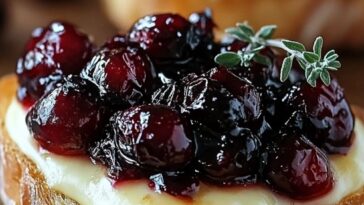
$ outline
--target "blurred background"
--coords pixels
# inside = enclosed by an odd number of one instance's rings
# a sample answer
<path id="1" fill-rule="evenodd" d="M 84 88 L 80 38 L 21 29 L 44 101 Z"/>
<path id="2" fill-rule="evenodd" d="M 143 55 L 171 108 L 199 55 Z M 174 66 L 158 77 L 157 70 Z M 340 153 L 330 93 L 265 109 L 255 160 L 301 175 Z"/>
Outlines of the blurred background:
<path id="1" fill-rule="evenodd" d="M 304 42 L 307 46 L 311 46 L 313 39 L 319 35 L 324 36 L 326 48 L 335 48 L 341 56 L 341 61 L 344 68 L 336 74 L 345 90 L 347 96 L 352 103 L 364 106 L 364 0 L 302 0 L 298 1 L 286 0 L 175 0 L 0 0 L 0 76 L 14 71 L 17 59 L 21 54 L 25 44 L 34 28 L 47 25 L 51 20 L 65 20 L 75 24 L 91 35 L 98 45 L 102 44 L 106 39 L 118 32 L 125 32 L 136 19 L 144 15 L 156 12 L 177 12 L 186 16 L 193 11 L 202 10 L 207 7 L 212 8 L 214 17 L 220 31 L 227 26 L 233 26 L 235 22 L 247 20 L 255 28 L 267 24 L 275 24 L 279 26 L 276 36 Z"/>

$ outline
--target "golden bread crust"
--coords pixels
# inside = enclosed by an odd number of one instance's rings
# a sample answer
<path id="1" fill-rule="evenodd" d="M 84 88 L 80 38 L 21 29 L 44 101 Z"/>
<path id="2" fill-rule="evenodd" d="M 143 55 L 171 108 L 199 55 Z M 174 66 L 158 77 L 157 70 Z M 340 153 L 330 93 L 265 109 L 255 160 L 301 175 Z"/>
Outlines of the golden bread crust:
<path id="1" fill-rule="evenodd" d="M 4 121 L 7 109 L 14 97 L 17 86 L 16 76 L 12 75 L 3 77 L 0 81 L 0 88 L 2 95 L 0 99 L 0 153 L 1 157 L 0 166 L 0 176 L 3 176 L 0 186 L 7 198 L 14 202 L 15 204 L 30 205 L 35 204 L 50 205 L 55 204 L 64 205 L 77 205 L 78 203 L 61 193 L 59 193 L 48 186 L 45 181 L 43 175 L 32 161 L 20 151 L 16 144 L 10 138 L 5 128 Z M 342 199 L 338 205 L 360 205 L 364 204 L 364 188 Z M 360 119 L 364 122 L 364 111 L 359 108 L 360 107 L 353 106 L 353 111 L 356 117 Z"/>

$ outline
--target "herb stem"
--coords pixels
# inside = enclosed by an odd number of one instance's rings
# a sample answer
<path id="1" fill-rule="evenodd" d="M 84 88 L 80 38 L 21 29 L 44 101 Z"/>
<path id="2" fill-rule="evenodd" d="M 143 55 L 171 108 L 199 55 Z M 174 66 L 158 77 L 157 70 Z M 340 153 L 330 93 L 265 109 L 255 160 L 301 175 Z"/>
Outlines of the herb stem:
<path id="1" fill-rule="evenodd" d="M 265 45 L 268 46 L 281 49 L 291 54 L 292 55 L 293 55 L 298 58 L 303 58 L 303 57 L 302 53 L 288 48 L 281 42 L 285 39 L 268 39 L 267 41 L 266 39 Z"/>

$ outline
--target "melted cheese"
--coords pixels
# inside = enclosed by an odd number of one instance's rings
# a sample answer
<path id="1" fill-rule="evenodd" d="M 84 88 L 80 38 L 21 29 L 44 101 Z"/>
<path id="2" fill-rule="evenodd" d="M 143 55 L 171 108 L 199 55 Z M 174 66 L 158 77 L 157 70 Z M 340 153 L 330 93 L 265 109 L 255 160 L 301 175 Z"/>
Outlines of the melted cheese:
<path id="1" fill-rule="evenodd" d="M 30 158 L 38 167 L 44 175 L 49 186 L 54 189 L 77 201 L 82 205 L 183 205 L 267 205 L 288 205 L 292 204 L 303 205 L 332 205 L 337 203 L 345 196 L 358 190 L 364 186 L 364 125 L 357 119 L 355 130 L 355 138 L 354 143 L 349 153 L 345 156 L 330 156 L 330 160 L 334 174 L 335 180 L 335 184 L 333 190 L 325 195 L 314 200 L 308 201 L 295 201 L 286 197 L 277 194 L 265 187 L 237 188 L 220 188 L 201 184 L 200 190 L 194 197 L 192 201 L 186 201 L 176 198 L 164 193 L 156 193 L 148 188 L 146 181 L 142 180 L 125 183 L 121 186 L 116 188 L 111 185 L 111 183 L 105 175 L 105 170 L 103 167 L 94 165 L 88 160 L 84 158 L 65 157 L 57 155 L 41 150 L 28 131 L 25 121 L 25 116 L 26 112 L 14 99 L 8 110 L 6 118 L 6 127 L 12 140 L 19 146 L 20 150 Z"/>

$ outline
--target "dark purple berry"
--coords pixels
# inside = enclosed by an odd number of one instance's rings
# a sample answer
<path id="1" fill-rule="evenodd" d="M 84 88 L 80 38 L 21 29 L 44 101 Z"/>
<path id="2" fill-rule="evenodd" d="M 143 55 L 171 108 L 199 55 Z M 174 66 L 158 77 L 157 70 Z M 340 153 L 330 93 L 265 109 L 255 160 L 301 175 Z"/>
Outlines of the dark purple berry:
<path id="1" fill-rule="evenodd" d="M 204 10 L 206 11 L 201 12 L 197 12 L 193 13 L 189 16 L 189 20 L 196 28 L 196 33 L 199 37 L 201 39 L 204 41 L 209 41 L 214 39 L 214 35 L 213 30 L 216 26 L 216 25 L 212 18 L 212 11 L 209 9 Z"/>
<path id="2" fill-rule="evenodd" d="M 286 133 L 282 133 L 279 137 L 282 138 L 272 143 L 268 149 L 268 153 L 267 164 L 265 168 L 265 174 L 267 181 L 274 189 L 284 193 L 295 199 L 311 199 L 324 194 L 331 190 L 333 183 L 333 175 L 330 168 L 329 162 L 325 154 L 314 145 L 306 138 L 302 135 L 296 132 L 290 132 Z"/>
<path id="3" fill-rule="evenodd" d="M 111 120 L 107 123 L 102 131 L 98 135 L 89 145 L 88 150 L 87 150 L 94 164 L 102 163 L 101 164 L 107 167 L 107 173 L 108 177 L 112 179 L 116 185 L 128 180 L 137 180 L 143 178 L 147 178 L 150 173 L 142 168 L 135 165 L 129 163 L 124 159 L 123 155 L 118 147 L 116 140 L 114 139 L 115 135 L 111 124 L 113 121 L 112 117 Z"/>
<path id="4" fill-rule="evenodd" d="M 157 104 L 166 105 L 172 107 L 178 108 L 180 103 L 182 102 L 183 94 L 183 87 L 175 83 L 171 84 L 167 84 L 158 89 L 153 93 L 152 98 L 151 100 L 153 104 Z"/>
<path id="5" fill-rule="evenodd" d="M 138 20 L 132 27 L 129 32 L 128 37 L 129 42 L 139 43 L 140 47 L 147 51 L 148 55 L 155 59 L 176 59 L 185 57 L 192 49 L 195 45 L 191 42 L 192 34 L 192 27 L 190 23 L 183 17 L 179 15 L 175 14 L 158 14 L 156 15 L 146 16 Z"/>
<path id="6" fill-rule="evenodd" d="M 204 10 L 206 11 L 192 13 L 189 18 L 189 20 L 194 27 L 194 34 L 195 38 L 197 38 L 199 43 L 198 44 L 196 48 L 194 53 L 201 56 L 206 57 L 208 57 L 208 53 L 212 53 L 210 52 L 214 50 L 213 48 L 217 46 L 216 45 L 214 41 L 214 29 L 216 25 L 212 18 L 212 11 L 209 9 Z"/>
<path id="7" fill-rule="evenodd" d="M 26 117 L 26 121 L 29 129 L 34 137 L 42 147 L 57 154 L 68 155 L 79 155 L 85 153 L 89 142 L 91 141 L 99 128 L 102 117 L 102 110 L 99 105 L 97 92 L 93 85 L 85 81 L 78 77 L 74 76 L 75 77 L 68 77 L 63 84 L 47 94 L 43 97 L 31 108 Z"/>
<path id="8" fill-rule="evenodd" d="M 216 131 L 221 132 L 231 131 L 247 122 L 255 120 L 259 118 L 261 112 L 260 105 L 260 99 L 259 94 L 255 88 L 247 81 L 236 76 L 229 71 L 223 68 L 219 69 L 214 69 L 209 72 L 207 77 L 200 77 L 185 83 L 183 100 L 181 104 L 184 113 L 188 113 L 193 120 L 196 120 Z"/>
<path id="9" fill-rule="evenodd" d="M 108 49 L 106 48 L 99 51 L 88 64 L 81 74 L 82 77 L 94 83 L 99 88 L 101 97 L 106 100 L 107 104 L 125 107 L 136 104 L 138 102 L 150 92 L 153 87 L 153 80 L 155 75 L 153 66 L 147 55 L 141 50 L 137 48 L 125 47 L 124 48 L 112 49 Z"/>
<path id="10" fill-rule="evenodd" d="M 33 31 L 32 37 L 26 45 L 24 55 L 19 58 L 16 71 L 20 86 L 18 93 L 18 99 L 25 104 L 31 104 L 38 100 L 42 95 L 55 87 L 54 85 L 63 77 L 60 75 L 74 74 L 78 74 L 90 58 L 93 51 L 93 46 L 87 35 L 79 31 L 71 24 L 63 22 L 53 22 L 45 28 L 38 28 Z"/>
<path id="11" fill-rule="evenodd" d="M 311 87 L 308 83 L 304 82 L 297 86 L 294 86 L 290 92 L 285 96 L 284 101 L 290 110 L 299 110 L 305 115 L 303 125 L 303 131 L 308 135 L 306 136 L 319 147 L 330 154 L 344 154 L 348 152 L 353 140 L 352 134 L 354 126 L 354 118 L 352 112 L 348 103 L 344 96 L 343 90 L 335 78 L 328 87 L 319 81 L 317 87 Z"/>
<path id="12" fill-rule="evenodd" d="M 128 45 L 126 36 L 121 34 L 117 34 L 113 36 L 108 40 L 106 41 L 102 47 L 102 49 L 105 48 L 112 50 L 113 49 L 117 49 L 126 48 Z"/>
<path id="13" fill-rule="evenodd" d="M 195 146 L 193 134 L 189 124 L 174 110 L 166 106 L 158 105 L 140 105 L 142 106 L 132 107 L 123 112 L 116 113 L 113 119 L 113 126 L 115 133 L 115 138 L 126 160 L 146 168 L 162 170 L 177 170 L 182 168 L 189 164 L 193 159 L 195 155 Z"/>
<path id="14" fill-rule="evenodd" d="M 130 30 L 128 36 L 128 43 L 136 43 L 147 52 L 152 59 L 155 65 L 157 74 L 162 83 L 168 83 L 179 80 L 189 73 L 196 73 L 200 74 L 215 66 L 213 58 L 219 52 L 213 40 L 213 35 L 212 31 L 213 23 L 207 13 L 196 13 L 198 19 L 191 23 L 181 16 L 174 14 L 162 14 L 143 17 L 142 19 L 138 20 Z"/>
<path id="15" fill-rule="evenodd" d="M 197 161 L 201 178 L 211 183 L 221 185 L 232 186 L 230 185 L 251 184 L 257 183 L 260 165 L 260 150 L 262 145 L 260 140 L 249 131 L 245 130 L 241 131 L 239 135 L 234 137 L 226 135 L 219 136 L 221 138 L 216 140 L 217 136 L 211 138 L 207 137 L 214 134 L 207 130 L 201 131 L 206 128 L 201 127 L 199 133 L 203 133 L 197 137 L 198 143 L 198 152 Z"/>

